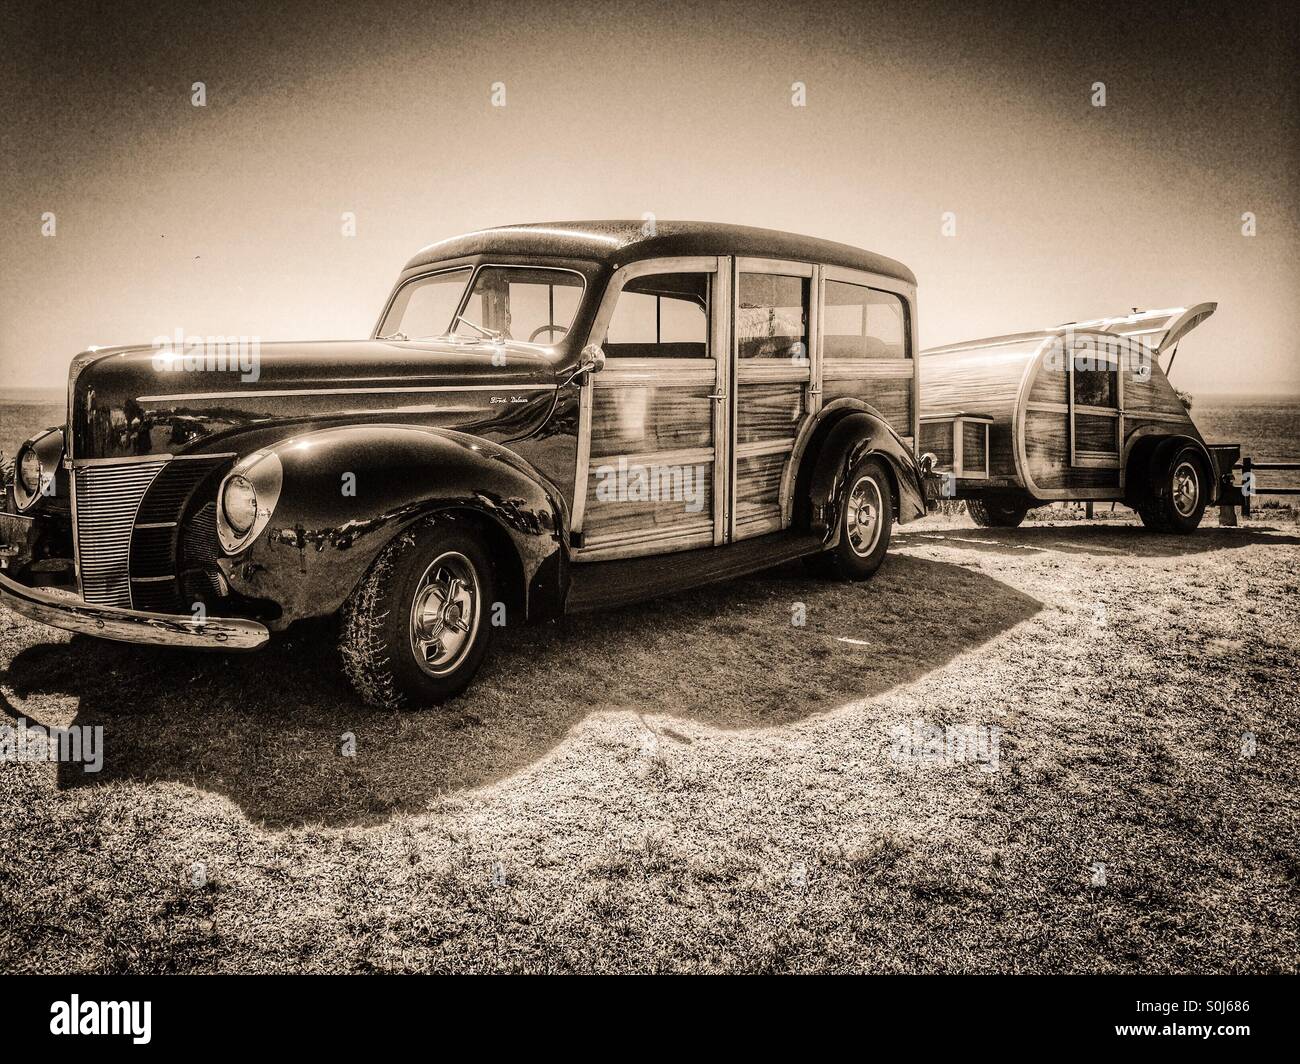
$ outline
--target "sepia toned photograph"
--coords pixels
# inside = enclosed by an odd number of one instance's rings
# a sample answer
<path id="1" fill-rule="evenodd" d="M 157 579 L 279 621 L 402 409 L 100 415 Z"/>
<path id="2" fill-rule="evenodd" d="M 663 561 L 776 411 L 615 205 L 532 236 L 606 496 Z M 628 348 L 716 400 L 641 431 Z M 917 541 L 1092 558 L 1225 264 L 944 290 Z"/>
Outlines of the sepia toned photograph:
<path id="1" fill-rule="evenodd" d="M 112 1002 L 149 997 L 156 1019 L 172 982 L 95 984 L 96 976 L 427 974 L 789 974 L 1276 977 L 1300 968 L 1300 17 L 1292 4 L 766 3 L 41 4 L 4 0 L 0 29 L 0 973 L 83 978 L 45 995 L 37 1035 L 148 1044 L 151 1013 Z M 1093 1016 L 1098 1040 L 1250 1039 L 1254 984 L 1172 982 Z"/>

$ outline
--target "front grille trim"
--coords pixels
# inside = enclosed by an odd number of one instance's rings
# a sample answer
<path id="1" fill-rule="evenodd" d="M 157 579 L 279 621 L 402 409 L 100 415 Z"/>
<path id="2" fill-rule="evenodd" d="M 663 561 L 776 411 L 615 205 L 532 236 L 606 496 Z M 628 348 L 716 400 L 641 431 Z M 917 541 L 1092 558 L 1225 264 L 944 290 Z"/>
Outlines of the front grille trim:
<path id="1" fill-rule="evenodd" d="M 130 550 L 138 509 L 154 479 L 168 463 L 165 459 L 87 466 L 74 468 L 76 548 L 82 598 L 87 604 L 133 608 L 129 566 Z"/>
<path id="2" fill-rule="evenodd" d="M 202 517 L 208 511 L 214 516 L 217 483 L 231 463 L 229 457 L 204 455 L 202 460 L 173 462 L 156 477 L 139 508 L 129 562 L 133 584 L 132 593 L 136 604 L 154 612 L 189 613 L 198 599 L 211 601 L 211 593 L 205 590 L 197 599 L 191 592 L 190 567 L 214 571 L 218 548 L 215 516 L 209 522 Z"/>

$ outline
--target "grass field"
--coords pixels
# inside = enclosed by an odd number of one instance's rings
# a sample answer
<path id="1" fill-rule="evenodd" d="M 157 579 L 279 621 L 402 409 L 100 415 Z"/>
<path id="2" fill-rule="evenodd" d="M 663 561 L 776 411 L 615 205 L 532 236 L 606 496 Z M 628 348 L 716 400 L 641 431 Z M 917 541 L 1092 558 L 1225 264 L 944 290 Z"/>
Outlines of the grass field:
<path id="1" fill-rule="evenodd" d="M 363 707 L 337 676 L 327 644 L 308 631 L 249 657 L 154 650 L 67 636 L 0 611 L 0 723 L 103 726 L 105 768 L 0 762 L 0 968 L 6 971 L 1297 971 L 1300 933 L 1300 720 L 1300 531 L 1292 513 L 1265 513 L 1242 529 L 1207 525 L 1191 537 L 1149 535 L 1124 512 L 1092 523 L 1041 521 L 1010 532 L 974 528 L 965 517 L 929 518 L 899 531 L 892 556 L 869 585 L 819 584 L 794 566 L 670 599 L 503 634 L 472 691 L 442 711 L 379 713 Z M 899 736 L 928 726 L 977 728 L 997 737 L 997 761 L 899 756 Z"/>

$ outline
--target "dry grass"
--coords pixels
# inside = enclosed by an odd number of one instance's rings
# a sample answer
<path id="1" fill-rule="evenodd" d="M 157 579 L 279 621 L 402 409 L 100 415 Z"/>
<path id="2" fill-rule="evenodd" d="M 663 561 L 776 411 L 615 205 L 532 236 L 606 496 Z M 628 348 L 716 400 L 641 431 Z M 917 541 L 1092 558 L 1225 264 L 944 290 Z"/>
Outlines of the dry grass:
<path id="1" fill-rule="evenodd" d="M 1102 506 L 1094 523 L 1054 507 L 1015 532 L 976 529 L 960 514 L 909 525 L 875 582 L 855 587 L 810 582 L 796 566 L 656 603 L 504 634 L 472 692 L 443 711 L 379 714 L 364 708 L 340 681 L 322 632 L 301 632 L 251 657 L 164 652 L 68 637 L 0 610 L 0 723 L 102 724 L 108 756 L 99 776 L 68 765 L 0 764 L 0 971 L 670 970 L 675 971 L 1296 971 L 1298 954 L 1297 747 L 1300 552 L 1296 508 L 1266 508 L 1244 529 L 1204 528 L 1192 538 L 1153 536 Z M 916 721 L 1001 728 L 998 772 L 892 759 L 893 730 Z M 58 405 L 0 403 L 0 450 L 61 419 Z M 338 756 L 344 733 L 356 735 L 356 757 Z M 790 624 L 796 602 L 806 604 L 807 625 Z M 206 866 L 207 885 L 193 886 L 193 864 Z M 1244 732 L 1255 734 L 1255 755 L 1242 757 Z"/>
<path id="2" fill-rule="evenodd" d="M 794 567 L 655 603 L 504 634 L 472 692 L 443 711 L 374 714 L 341 685 L 319 633 L 302 633 L 258 655 L 225 657 L 116 646 L 0 618 L 0 709 L 40 724 L 103 724 L 108 762 L 98 777 L 71 766 L 0 764 L 0 968 L 12 971 L 664 970 L 679 971 L 1294 971 L 1297 966 L 1297 667 L 1300 542 L 1292 528 L 1204 529 L 1190 539 L 1151 535 L 1124 521 L 1033 525 L 1011 532 L 975 529 L 962 517 L 910 525 L 875 582 L 855 587 L 814 583 Z M 1001 728 L 999 771 L 900 762 L 890 757 L 892 730 L 914 720 Z M 337 755 L 347 732 L 356 735 L 356 757 Z M 207 886 L 191 886 L 193 863 L 206 864 Z M 807 604 L 806 626 L 790 624 L 794 603 Z M 1257 736 L 1254 757 L 1240 754 L 1245 731 Z M 1092 886 L 1095 862 L 1106 864 L 1106 886 Z"/>

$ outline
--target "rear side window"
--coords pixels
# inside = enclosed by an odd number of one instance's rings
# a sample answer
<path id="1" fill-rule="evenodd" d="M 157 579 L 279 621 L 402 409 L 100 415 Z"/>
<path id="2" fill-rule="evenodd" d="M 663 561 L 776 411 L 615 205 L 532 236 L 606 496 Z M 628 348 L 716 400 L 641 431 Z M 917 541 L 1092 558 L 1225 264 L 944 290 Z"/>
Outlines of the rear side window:
<path id="1" fill-rule="evenodd" d="M 908 357 L 906 338 L 907 334 L 905 310 L 902 299 L 896 294 L 860 285 L 835 280 L 827 280 L 824 287 L 823 334 L 823 357 L 828 360 L 900 359 Z"/>
<path id="2" fill-rule="evenodd" d="M 798 363 L 806 360 L 808 349 L 808 330 L 809 280 L 803 277 L 774 274 L 741 272 L 738 278 L 738 290 L 736 328 L 738 358 L 782 359 Z"/>

